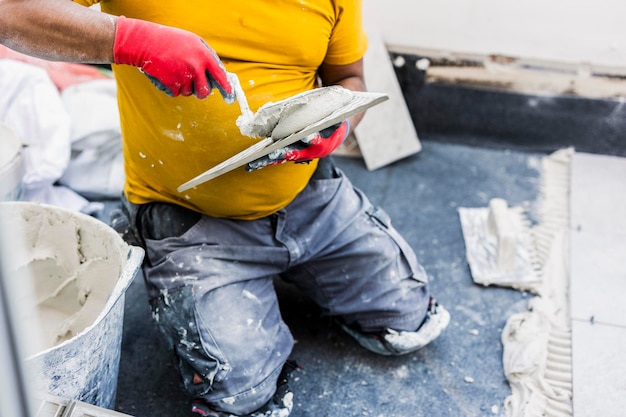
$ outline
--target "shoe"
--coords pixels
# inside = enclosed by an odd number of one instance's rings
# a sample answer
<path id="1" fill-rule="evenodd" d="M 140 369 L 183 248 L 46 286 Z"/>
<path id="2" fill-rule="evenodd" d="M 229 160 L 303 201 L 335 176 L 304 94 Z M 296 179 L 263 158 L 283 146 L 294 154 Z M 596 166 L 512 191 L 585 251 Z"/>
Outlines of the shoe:
<path id="1" fill-rule="evenodd" d="M 288 360 L 283 367 L 277 381 L 277 388 L 273 398 L 261 408 L 251 413 L 243 415 L 234 415 L 227 412 L 212 410 L 204 400 L 200 399 L 196 399 L 192 401 L 191 412 L 206 417 L 288 417 L 293 407 L 293 394 L 288 384 L 292 372 L 300 367 L 294 360 Z"/>
<path id="2" fill-rule="evenodd" d="M 431 296 L 425 319 L 416 331 L 397 331 L 390 328 L 378 333 L 363 333 L 345 324 L 340 323 L 341 327 L 349 334 L 363 347 L 377 354 L 389 356 L 397 356 L 413 352 L 422 348 L 437 338 L 448 325 L 450 320 L 450 314 L 443 306 L 439 305 L 435 299 Z"/>

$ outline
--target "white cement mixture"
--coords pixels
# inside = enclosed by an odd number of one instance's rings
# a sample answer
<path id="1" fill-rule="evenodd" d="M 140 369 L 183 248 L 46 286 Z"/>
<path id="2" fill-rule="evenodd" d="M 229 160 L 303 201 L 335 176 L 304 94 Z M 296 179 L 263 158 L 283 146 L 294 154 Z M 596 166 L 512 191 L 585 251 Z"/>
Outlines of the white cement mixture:
<path id="1" fill-rule="evenodd" d="M 539 208 L 539 222 L 532 227 L 521 207 L 509 209 L 505 201 L 491 200 L 489 209 L 475 208 L 460 208 L 459 212 L 472 276 L 475 282 L 486 285 L 499 285 L 533 293 L 537 296 L 529 300 L 527 310 L 510 316 L 501 335 L 503 350 L 502 360 L 505 376 L 513 393 L 503 402 L 508 417 L 572 417 L 572 395 L 571 333 L 568 295 L 569 291 L 568 250 L 570 160 L 573 153 L 573 149 L 563 149 L 542 160 L 541 204 Z M 502 264 L 498 258 L 502 251 L 505 255 Z"/>
<path id="2" fill-rule="evenodd" d="M 33 307 L 22 311 L 27 315 L 16 318 L 23 331 L 29 332 L 38 331 L 37 343 L 27 346 L 26 356 L 32 355 L 70 339 L 94 323 L 123 271 L 129 248 L 113 230 L 97 220 L 81 214 L 32 203 L 0 203 L 0 218 L 6 241 L 16 242 L 4 266 L 10 277 L 21 280 L 29 280 L 20 283 L 16 300 L 21 304 Z M 20 239 L 10 239 L 20 237 L 25 245 L 18 245 Z"/>
<path id="3" fill-rule="evenodd" d="M 502 333 L 504 373 L 512 389 L 512 395 L 506 399 L 505 406 L 508 417 L 529 417 L 550 416 L 567 417 L 573 415 L 572 396 L 571 330 L 569 304 L 569 246 L 569 170 L 573 149 L 566 149 L 556 152 L 543 160 L 542 202 L 539 213 L 541 220 L 532 230 L 540 260 L 542 281 L 538 291 L 539 295 L 528 302 L 528 311 L 516 314 L 509 318 Z"/>
<path id="4" fill-rule="evenodd" d="M 310 125 L 323 119 L 352 101 L 353 95 L 351 91 L 340 86 L 330 86 L 307 91 L 277 102 L 269 102 L 260 107 L 254 114 L 250 111 L 240 86 L 236 86 L 235 91 L 242 110 L 242 115 L 238 118 L 236 123 L 243 135 L 251 137 L 258 137 L 262 138 L 271 137 L 275 140 L 284 138 L 305 128 Z"/>

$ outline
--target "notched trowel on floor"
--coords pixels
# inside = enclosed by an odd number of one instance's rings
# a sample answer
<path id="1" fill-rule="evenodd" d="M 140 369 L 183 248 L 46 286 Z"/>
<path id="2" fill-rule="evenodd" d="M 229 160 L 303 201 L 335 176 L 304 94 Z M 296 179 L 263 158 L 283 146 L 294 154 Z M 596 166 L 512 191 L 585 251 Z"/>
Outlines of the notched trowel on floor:
<path id="1" fill-rule="evenodd" d="M 524 210 L 517 207 L 509 208 L 506 201 L 502 199 L 496 198 L 490 201 L 488 208 L 458 208 L 466 250 L 466 255 L 473 281 L 486 286 L 493 285 L 514 288 L 518 290 L 536 293 L 541 282 L 540 269 L 531 232 L 530 222 L 526 217 Z"/>
<path id="2" fill-rule="evenodd" d="M 261 106 L 255 114 L 249 109 L 246 98 L 236 77 L 229 77 L 235 89 L 237 100 L 241 108 L 241 115 L 237 120 L 237 125 L 243 135 L 263 139 L 246 149 L 178 187 L 178 191 L 182 192 L 222 175 L 270 153 L 305 138 L 309 135 L 329 127 L 382 102 L 389 98 L 385 93 L 359 92 L 352 91 L 339 86 L 324 87 L 304 92 L 274 103 L 270 102 Z"/>

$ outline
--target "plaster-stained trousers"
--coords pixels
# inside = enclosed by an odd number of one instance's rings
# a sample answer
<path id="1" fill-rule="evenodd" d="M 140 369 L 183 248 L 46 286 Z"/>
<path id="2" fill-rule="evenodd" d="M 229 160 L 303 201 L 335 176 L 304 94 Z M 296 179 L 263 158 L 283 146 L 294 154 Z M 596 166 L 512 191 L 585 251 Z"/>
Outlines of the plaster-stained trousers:
<path id="1" fill-rule="evenodd" d="M 177 356 L 184 387 L 192 397 L 203 399 L 215 409 L 237 414 L 245 414 L 260 408 L 274 393 L 278 376 L 293 347 L 293 337 L 281 317 L 272 280 L 278 276 L 292 283 L 315 301 L 325 313 L 368 332 L 390 329 L 415 331 L 425 317 L 429 296 L 426 274 L 406 242 L 391 225 L 388 215 L 369 201 L 339 170 L 323 159 L 308 186 L 287 207 L 267 217 L 251 221 L 212 218 L 171 204 L 153 203 L 139 206 L 124 202 L 129 216 L 146 248 L 146 257 L 143 270 L 154 318 Z"/>

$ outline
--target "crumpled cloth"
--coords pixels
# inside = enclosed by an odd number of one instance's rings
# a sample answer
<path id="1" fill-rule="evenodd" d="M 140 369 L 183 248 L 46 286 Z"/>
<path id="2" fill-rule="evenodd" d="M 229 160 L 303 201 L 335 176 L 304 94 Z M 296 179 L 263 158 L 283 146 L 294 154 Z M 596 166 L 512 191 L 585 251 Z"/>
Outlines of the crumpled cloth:
<path id="1" fill-rule="evenodd" d="M 53 63 L 28 57 L 0 46 L 0 119 L 0 123 L 12 130 L 22 141 L 25 172 L 22 182 L 21 200 L 45 203 L 81 211 L 88 207 L 88 199 L 116 198 L 121 195 L 124 179 L 120 131 L 114 79 L 97 69 L 82 64 L 62 63 Z"/>
<path id="2" fill-rule="evenodd" d="M 60 182 L 90 199 L 97 199 L 120 198 L 125 179 L 119 115 L 116 96 L 116 85 L 114 79 L 100 79 L 73 85 L 63 90 L 61 97 L 67 111 L 72 121 L 72 126 L 70 135 L 72 156 L 68 166 L 61 177 Z"/>
<path id="3" fill-rule="evenodd" d="M 31 201 L 54 204 L 61 202 L 65 208 L 79 209 L 87 202 L 78 195 L 73 196 L 64 189 L 62 198 L 55 196 L 54 183 L 59 179 L 69 162 L 71 149 L 69 135 L 71 121 L 61 101 L 57 88 L 51 81 L 45 70 L 25 63 L 3 58 L 0 62 L 0 89 L 3 93 L 0 97 L 0 121 L 17 135 L 24 146 L 22 153 L 24 159 L 25 173 L 22 180 L 23 193 L 21 199 Z"/>

